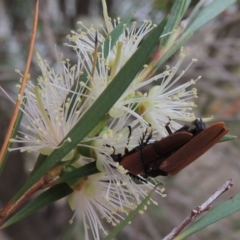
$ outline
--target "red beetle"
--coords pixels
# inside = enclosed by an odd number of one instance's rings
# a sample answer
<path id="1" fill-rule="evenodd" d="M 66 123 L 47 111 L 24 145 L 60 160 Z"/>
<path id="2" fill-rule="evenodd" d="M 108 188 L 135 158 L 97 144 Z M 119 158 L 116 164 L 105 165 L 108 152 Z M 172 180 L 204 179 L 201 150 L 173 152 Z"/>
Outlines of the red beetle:
<path id="1" fill-rule="evenodd" d="M 145 177 L 151 176 L 152 178 L 160 175 L 165 176 L 169 174 L 173 176 L 194 161 L 208 150 L 224 136 L 229 132 L 229 128 L 225 128 L 225 124 L 221 122 L 216 123 L 205 129 L 205 124 L 200 120 L 196 119 L 194 122 L 196 128 L 190 129 L 187 125 L 172 134 L 168 125 L 166 128 L 170 134 L 170 135 L 160 140 L 153 143 L 147 143 L 151 137 L 151 134 L 144 143 L 144 139 L 146 132 L 141 140 L 140 145 L 130 151 L 126 150 L 124 155 L 118 154 L 113 154 L 112 158 L 129 171 L 130 175 L 136 175 L 140 174 Z"/>

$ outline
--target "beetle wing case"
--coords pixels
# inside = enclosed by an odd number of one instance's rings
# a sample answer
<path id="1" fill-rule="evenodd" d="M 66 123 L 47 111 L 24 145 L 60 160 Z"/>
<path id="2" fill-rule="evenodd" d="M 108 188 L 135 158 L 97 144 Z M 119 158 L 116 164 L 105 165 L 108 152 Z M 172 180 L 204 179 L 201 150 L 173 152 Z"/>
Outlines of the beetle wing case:
<path id="1" fill-rule="evenodd" d="M 225 135 L 229 132 L 229 128 L 225 128 L 225 124 L 222 122 L 218 122 L 205 129 L 194 137 L 188 142 L 174 153 L 171 155 L 164 161 L 162 163 L 159 167 L 159 169 L 171 175 L 175 175 L 176 174 L 184 168 L 194 161 L 208 150 L 216 143 Z"/>
<path id="2" fill-rule="evenodd" d="M 166 156 L 168 156 L 173 152 L 175 151 L 188 142 L 193 136 L 194 135 L 188 132 L 178 132 L 163 138 L 159 141 L 157 141 L 146 146 L 145 146 L 143 150 L 136 151 L 135 153 L 128 155 L 124 157 L 123 158 L 120 163 L 123 167 L 133 174 L 135 175 L 144 173 L 145 170 L 144 167 L 147 166 L 147 168 L 151 168 L 158 160 L 159 164 L 164 160 L 166 159 Z"/>

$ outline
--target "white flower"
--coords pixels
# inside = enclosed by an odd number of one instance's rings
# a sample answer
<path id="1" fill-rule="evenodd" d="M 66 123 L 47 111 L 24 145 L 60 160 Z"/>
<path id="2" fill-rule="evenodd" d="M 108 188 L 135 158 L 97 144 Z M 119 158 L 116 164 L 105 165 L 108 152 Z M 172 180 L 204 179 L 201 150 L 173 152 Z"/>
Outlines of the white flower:
<path id="1" fill-rule="evenodd" d="M 123 195 L 119 195 L 119 189 L 124 190 L 123 188 L 114 183 L 110 183 L 114 180 L 107 175 L 102 174 L 104 173 L 100 173 L 80 179 L 77 184 L 73 188 L 74 192 L 70 195 L 69 199 L 69 203 L 72 210 L 76 210 L 76 214 L 82 218 L 84 226 L 85 232 L 85 240 L 89 239 L 88 229 L 91 229 L 94 239 L 100 239 L 99 229 L 102 230 L 105 235 L 109 235 L 102 224 L 102 217 L 114 226 L 116 226 L 123 218 L 123 216 L 119 214 L 123 212 L 128 213 L 129 209 L 134 209 L 135 205 L 131 205 L 127 200 L 128 192 L 125 190 Z M 121 198 L 121 196 L 127 197 L 125 199 Z"/>
<path id="2" fill-rule="evenodd" d="M 74 217 L 76 216 L 82 219 L 85 231 L 85 239 L 88 240 L 89 236 L 88 230 L 90 229 L 95 240 L 99 240 L 101 233 L 98 231 L 101 230 L 105 236 L 109 234 L 105 229 L 102 223 L 102 219 L 104 219 L 114 227 L 126 217 L 121 213 L 125 213 L 126 215 L 137 207 L 148 194 L 149 190 L 154 188 L 154 185 L 147 181 L 143 184 L 137 184 L 127 175 L 119 170 L 119 168 L 115 168 L 113 162 L 111 162 L 111 171 L 103 172 L 79 179 L 75 184 L 72 184 L 73 193 L 69 196 L 69 202 L 71 209 L 75 211 Z M 104 158 L 107 157 L 104 153 L 99 153 L 99 161 L 105 162 Z M 156 192 L 165 197 L 163 193 L 164 189 L 157 188 Z M 157 204 L 153 199 L 149 199 L 152 203 Z M 84 161 L 84 157 L 81 157 L 81 161 Z"/>
<path id="3" fill-rule="evenodd" d="M 177 62 L 176 66 L 172 68 L 168 67 L 166 71 L 149 79 L 142 83 L 141 87 L 145 86 L 155 81 L 160 80 L 160 84 L 154 86 L 150 89 L 148 93 L 142 94 L 139 93 L 135 98 L 129 99 L 125 101 L 125 104 L 133 105 L 137 106 L 135 110 L 139 115 L 137 116 L 135 112 L 136 118 L 141 122 L 143 121 L 142 118 L 148 123 L 152 125 L 154 129 L 158 130 L 159 138 L 169 135 L 166 129 L 166 125 L 170 122 L 170 126 L 173 132 L 181 128 L 181 125 L 177 122 L 175 120 L 190 122 L 194 121 L 196 118 L 193 112 L 192 113 L 192 108 L 196 106 L 194 102 L 190 101 L 193 98 L 197 98 L 197 89 L 195 88 L 189 89 L 190 86 L 195 84 L 199 77 L 195 80 L 191 80 L 181 85 L 177 85 L 178 80 L 182 77 L 187 69 L 185 69 L 179 76 L 175 76 L 185 56 L 181 50 L 179 61 Z M 131 110 L 128 110 L 129 114 L 131 114 Z M 194 58 L 192 62 L 196 61 Z M 190 67 L 190 63 L 188 67 Z"/>
<path id="4" fill-rule="evenodd" d="M 121 162 L 116 162 L 112 154 L 120 154 L 124 156 L 126 147 L 129 151 L 139 145 L 139 140 L 143 135 L 146 130 L 135 121 L 128 125 L 132 128 L 124 127 L 127 119 L 125 116 L 117 119 L 113 119 L 99 135 L 94 137 L 87 137 L 79 145 L 78 150 L 81 156 L 82 165 L 90 161 L 96 160 L 98 169 L 101 170 L 101 174 L 89 176 L 81 179 L 74 185 L 72 187 L 74 191 L 69 200 L 71 208 L 76 211 L 76 215 L 80 215 L 83 220 L 85 231 L 85 236 L 87 240 L 89 237 L 86 229 L 91 228 L 94 238 L 95 239 L 99 239 L 99 228 L 107 235 L 107 233 L 99 219 L 99 215 L 114 226 L 121 220 L 124 219 L 124 215 L 120 214 L 122 212 L 127 214 L 131 211 L 135 209 L 155 186 L 156 184 L 153 179 L 151 182 L 139 175 L 135 176 L 139 182 L 138 183 L 129 175 L 129 171 L 121 166 Z M 156 192 L 164 197 L 164 189 L 157 188 Z M 149 199 L 152 203 L 157 204 L 153 199 Z M 90 151 L 86 151 L 86 147 L 90 149 Z M 139 158 L 139 162 L 141 166 L 141 161 Z M 131 130 L 131 134 L 129 134 L 130 128 Z M 153 136 L 152 142 L 155 138 Z"/>
<path id="5" fill-rule="evenodd" d="M 193 103 L 188 101 L 196 95 L 196 89 L 186 90 L 196 81 L 190 81 L 180 86 L 175 85 L 183 73 L 174 79 L 175 75 L 183 59 L 183 52 L 175 67 L 153 77 L 147 77 L 150 69 L 148 65 L 143 66 L 127 90 L 122 95 L 98 126 L 87 136 L 63 159 L 68 164 L 79 167 L 95 160 L 100 173 L 82 178 L 73 183 L 69 183 L 73 191 L 69 199 L 69 203 L 72 209 L 82 216 L 85 230 L 85 239 L 90 239 L 87 229 L 91 228 L 94 239 L 100 239 L 99 228 L 106 236 L 107 233 L 103 226 L 99 217 L 103 218 L 114 226 L 123 218 L 122 214 L 135 209 L 156 185 L 154 179 L 149 181 L 142 176 L 146 170 L 140 158 L 138 172 L 133 174 L 133 169 L 124 169 L 121 162 L 127 152 L 132 150 L 138 152 L 137 148 L 141 142 L 147 144 L 145 139 L 149 136 L 147 130 L 150 124 L 154 129 L 152 138 L 147 139 L 150 143 L 166 135 L 165 125 L 171 120 L 171 128 L 175 130 L 181 127 L 175 120 L 191 121 L 195 119 L 192 111 Z M 78 61 L 76 65 L 72 66 L 69 60 L 59 61 L 59 66 L 57 71 L 52 68 L 37 54 L 38 62 L 42 72 L 42 76 L 38 78 L 37 87 L 30 81 L 27 85 L 23 101 L 24 105 L 23 112 L 29 123 L 26 127 L 28 133 L 19 132 L 24 136 L 19 136 L 12 141 L 23 143 L 27 145 L 18 149 L 22 151 L 38 151 L 43 154 L 48 155 L 56 149 L 69 132 L 102 93 L 128 60 L 134 53 L 145 36 L 155 27 L 150 21 L 146 21 L 139 28 L 135 22 L 130 28 L 126 27 L 116 43 L 112 46 L 111 37 L 109 48 L 106 55 L 103 45 L 109 34 L 117 25 L 118 21 L 109 19 L 105 9 L 105 21 L 107 29 L 103 34 L 92 28 L 87 30 L 82 23 L 79 33 L 73 32 L 68 38 L 72 43 L 67 45 L 71 47 L 77 52 Z M 130 177 L 137 174 L 138 184 Z M 162 190 L 157 187 L 156 192 L 163 196 Z M 151 89 L 146 93 L 142 91 L 146 86 Z M 160 80 L 160 84 L 152 87 L 156 80 Z M 77 162 L 73 162 L 77 155 L 81 155 Z"/>
<path id="6" fill-rule="evenodd" d="M 160 57 L 155 58 L 139 70 L 132 82 L 108 113 L 104 112 L 105 115 L 88 135 L 81 142 L 77 142 L 74 147 L 62 160 L 57 169 L 52 176 L 53 182 L 49 177 L 49 186 L 54 186 L 56 178 L 60 177 L 65 167 L 78 168 L 92 162 L 100 172 L 67 182 L 73 191 L 68 200 L 70 206 L 74 213 L 73 218 L 78 216 L 82 219 L 85 232 L 85 240 L 92 238 L 100 240 L 102 234 L 109 235 L 102 222 L 103 218 L 114 227 L 141 203 L 153 189 L 161 196 L 165 198 L 164 189 L 159 188 L 156 179 L 147 178 L 151 170 L 154 176 L 161 173 L 159 166 L 167 157 L 169 153 L 160 155 L 156 145 L 149 145 L 144 152 L 145 146 L 168 135 L 166 128 L 168 122 L 172 132 L 182 127 L 177 121 L 185 121 L 189 122 L 195 119 L 192 109 L 195 105 L 191 99 L 197 97 L 197 90 L 191 87 L 199 78 L 179 85 L 178 81 L 187 69 L 176 75 L 184 58 L 183 50 L 181 50 L 180 59 L 173 68 L 169 67 L 162 73 L 153 76 Z M 23 104 L 21 109 L 28 124 L 21 124 L 26 128 L 15 138 L 10 141 L 26 144 L 9 150 L 36 151 L 49 156 L 56 148 L 63 147 L 63 140 L 95 102 L 137 50 L 141 43 L 147 35 L 156 26 L 150 21 L 145 20 L 141 26 L 134 22 L 129 27 L 125 25 L 123 31 L 115 43 L 109 35 L 120 23 L 120 19 L 113 20 L 108 17 L 105 1 L 103 0 L 105 26 L 98 30 L 92 27 L 88 29 L 80 22 L 81 27 L 77 32 L 72 30 L 71 35 L 67 37 L 70 43 L 65 45 L 74 49 L 77 56 L 77 63 L 72 65 L 68 59 L 64 60 L 59 59 L 57 69 L 52 68 L 37 54 L 37 58 L 42 74 L 37 80 L 37 85 L 29 80 L 22 100 Z M 171 47 L 179 32 L 174 32 L 171 36 L 170 44 L 157 51 L 155 56 L 161 56 Z M 151 158 L 149 152 L 154 151 L 155 156 Z M 151 197 L 149 202 L 158 205 Z M 86 126 L 82 125 L 80 131 Z M 109 40 L 109 45 L 104 44 Z"/>
<path id="7" fill-rule="evenodd" d="M 181 49 L 180 58 L 176 65 L 172 68 L 168 67 L 165 71 L 150 78 L 146 79 L 150 71 L 148 65 L 143 66 L 143 68 L 137 75 L 127 90 L 122 95 L 110 110 L 109 115 L 114 118 L 118 118 L 123 116 L 129 114 L 138 121 L 145 127 L 150 123 L 157 130 L 160 137 L 166 136 L 167 132 L 165 128 L 166 124 L 171 120 L 171 127 L 173 131 L 178 130 L 182 126 L 174 120 L 191 122 L 196 118 L 191 109 L 196 106 L 191 99 L 197 97 L 197 92 L 196 88 L 189 89 L 200 77 L 195 80 L 189 81 L 179 86 L 177 83 L 187 69 L 184 70 L 180 75 L 176 76 L 176 73 L 180 66 L 185 56 Z M 102 34 L 93 28 L 88 29 L 81 23 L 82 28 L 68 36 L 69 41 L 73 44 L 66 44 L 74 49 L 78 56 L 78 64 L 81 65 L 88 76 L 88 80 L 85 86 L 89 86 L 88 92 L 93 102 L 101 94 L 123 66 L 134 53 L 137 49 L 140 42 L 154 26 L 151 22 L 145 21 L 143 25 L 139 27 L 134 22 L 130 28 L 126 27 L 114 46 L 111 46 L 111 37 L 110 39 L 109 54 L 104 57 L 104 50 L 102 47 L 96 58 L 94 52 L 99 51 L 107 37 L 109 32 L 111 32 L 120 20 L 115 21 L 110 19 L 105 12 L 105 22 L 107 30 L 103 28 L 104 34 Z M 152 88 L 148 93 L 142 93 L 147 88 Z M 94 44 L 97 36 L 98 44 Z M 151 85 L 158 83 L 155 87 Z M 196 61 L 194 58 L 192 62 Z"/>
<path id="8" fill-rule="evenodd" d="M 79 79 L 82 73 L 80 67 L 70 65 L 69 60 L 59 61 L 59 70 L 57 71 L 48 66 L 47 62 L 44 62 L 37 53 L 38 62 L 43 75 L 38 78 L 38 84 L 34 85 L 30 80 L 27 85 L 24 98 L 22 100 L 24 107 L 22 110 L 28 122 L 28 125 L 21 124 L 27 129 L 27 132 L 20 132 L 21 136 L 19 136 L 11 141 L 25 143 L 25 147 L 20 147 L 20 151 L 38 151 L 48 156 L 53 150 L 57 148 L 59 144 L 85 112 L 87 101 L 88 103 L 89 98 L 84 99 L 83 104 L 82 102 L 84 87 L 81 86 Z M 71 159 L 73 152 L 70 152 L 66 158 L 67 159 Z M 17 150 L 14 148 L 10 150 Z"/>
<path id="9" fill-rule="evenodd" d="M 81 28 L 76 32 L 72 31 L 72 35 L 67 37 L 72 44 L 65 44 L 66 46 L 70 46 L 76 51 L 78 58 L 78 65 L 83 66 L 84 70 L 88 75 L 86 85 L 89 86 L 89 93 L 94 101 L 102 93 L 124 65 L 130 57 L 134 54 L 143 38 L 154 28 L 154 26 L 151 21 L 146 21 L 140 26 L 135 22 L 133 22 L 130 28 L 126 27 L 114 46 L 110 38 L 107 35 L 116 27 L 120 20 L 116 21 L 106 17 L 105 22 L 107 29 L 106 31 L 103 27 L 103 34 L 93 28 L 88 29 L 80 22 Z M 109 112 L 112 117 L 121 117 L 124 113 L 124 99 L 132 94 L 132 93 L 136 87 L 130 86 Z M 110 40 L 109 49 L 109 54 L 105 56 L 103 44 L 106 39 Z M 101 50 L 97 55 L 97 60 L 94 52 L 101 46 Z M 97 37 L 97 46 L 95 43 Z M 136 81 L 132 83 L 136 85 Z M 138 77 L 137 81 L 139 81 Z"/>

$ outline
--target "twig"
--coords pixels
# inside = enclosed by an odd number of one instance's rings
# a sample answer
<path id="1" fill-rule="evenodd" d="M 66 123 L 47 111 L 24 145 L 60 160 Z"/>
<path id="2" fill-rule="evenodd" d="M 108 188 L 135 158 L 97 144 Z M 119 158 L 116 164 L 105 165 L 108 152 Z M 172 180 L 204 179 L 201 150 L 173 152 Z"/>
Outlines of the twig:
<path id="1" fill-rule="evenodd" d="M 233 186 L 233 183 L 231 179 L 227 181 L 211 196 L 201 205 L 192 210 L 189 216 L 184 219 L 180 225 L 176 227 L 166 236 L 161 240 L 171 240 L 179 234 L 192 220 L 204 212 L 209 210 L 212 206 L 212 203 L 221 195 L 228 190 Z"/>
<path id="2" fill-rule="evenodd" d="M 8 144 L 9 144 L 9 140 L 11 137 L 12 132 L 18 116 L 18 114 L 20 110 L 20 106 L 22 102 L 22 96 L 23 96 L 26 85 L 27 80 L 28 82 L 29 74 L 29 70 L 32 57 L 33 53 L 33 51 L 36 35 L 38 18 L 39 6 L 39 2 L 38 0 L 36 1 L 35 10 L 34 21 L 33 26 L 31 40 L 29 48 L 28 57 L 24 73 L 20 90 L 18 96 L 19 96 L 16 102 L 13 114 L 11 120 L 3 145 L 0 152 L 0 164 L 2 164 L 3 159 L 4 155 L 7 150 Z"/>
<path id="3" fill-rule="evenodd" d="M 34 194 L 45 186 L 46 187 L 44 188 L 53 186 L 61 182 L 58 179 L 54 181 L 55 178 L 59 175 L 62 170 L 63 164 L 58 164 L 49 171 L 48 171 L 46 175 L 42 177 L 30 188 L 20 197 L 17 199 L 15 199 L 15 197 L 3 207 L 0 211 L 0 223 L 5 220 L 8 216 L 14 212 Z M 4 228 L 0 227 L 0 230 Z"/>
<path id="4" fill-rule="evenodd" d="M 40 189 L 41 189 L 43 185 L 47 183 L 46 177 L 43 177 L 29 189 L 16 201 L 15 199 L 11 200 L 7 205 L 6 204 L 2 210 L 1 208 L 0 215 L 0 223 L 3 221 L 11 214 L 30 198 L 30 197 Z M 0 230 L 4 228 L 0 227 Z"/>

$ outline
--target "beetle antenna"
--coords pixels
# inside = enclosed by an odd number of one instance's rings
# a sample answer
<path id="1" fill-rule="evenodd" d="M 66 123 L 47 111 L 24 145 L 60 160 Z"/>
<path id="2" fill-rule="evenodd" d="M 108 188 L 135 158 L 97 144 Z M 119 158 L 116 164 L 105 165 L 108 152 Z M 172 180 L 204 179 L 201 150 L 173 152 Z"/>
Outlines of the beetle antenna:
<path id="1" fill-rule="evenodd" d="M 126 155 L 129 151 L 128 148 L 130 140 L 130 138 L 132 134 L 132 130 L 131 126 L 128 126 L 129 131 L 128 138 L 125 149 L 125 153 Z"/>

